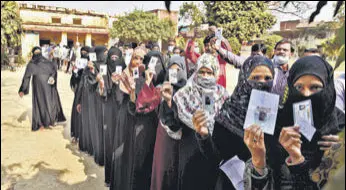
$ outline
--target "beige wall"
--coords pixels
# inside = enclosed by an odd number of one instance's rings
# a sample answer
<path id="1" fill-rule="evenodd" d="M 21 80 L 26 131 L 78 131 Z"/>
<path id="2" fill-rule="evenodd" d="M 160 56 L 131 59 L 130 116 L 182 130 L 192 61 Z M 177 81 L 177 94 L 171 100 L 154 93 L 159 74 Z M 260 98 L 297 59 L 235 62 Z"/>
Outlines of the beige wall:
<path id="1" fill-rule="evenodd" d="M 82 25 L 85 26 L 95 26 L 102 27 L 106 28 L 108 25 L 108 21 L 106 18 L 95 16 L 80 15 L 68 14 L 53 12 L 48 12 L 35 10 L 27 9 L 21 9 L 20 12 L 20 16 L 22 19 L 24 23 L 29 22 L 48 23 L 52 23 L 52 17 L 60 17 L 61 19 L 61 24 L 73 24 L 73 18 L 81 18 L 82 20 Z"/>
<path id="2" fill-rule="evenodd" d="M 39 46 L 39 41 L 40 37 L 38 33 L 23 33 L 21 40 L 22 44 L 21 46 L 22 50 L 22 55 L 23 59 L 27 62 L 29 61 L 31 57 L 30 54 L 33 47 L 38 46 Z"/>

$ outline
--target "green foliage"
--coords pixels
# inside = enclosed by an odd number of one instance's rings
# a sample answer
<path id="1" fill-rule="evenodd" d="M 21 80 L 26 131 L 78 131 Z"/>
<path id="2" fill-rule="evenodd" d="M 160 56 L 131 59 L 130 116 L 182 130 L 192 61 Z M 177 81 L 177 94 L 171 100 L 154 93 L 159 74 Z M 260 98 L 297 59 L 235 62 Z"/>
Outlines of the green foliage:
<path id="1" fill-rule="evenodd" d="M 173 23 L 168 19 L 159 20 L 159 18 L 152 13 L 146 12 L 139 10 L 135 10 L 135 11 L 125 16 L 121 17 L 113 23 L 113 27 L 110 32 L 112 38 L 118 37 L 120 40 L 130 42 L 153 41 L 157 41 L 161 38 L 163 40 L 167 40 L 175 36 L 175 29 L 174 25 L 177 23 Z"/>
<path id="2" fill-rule="evenodd" d="M 233 37 L 229 38 L 228 40 L 232 49 L 232 52 L 235 54 L 239 54 L 241 50 L 241 44 L 237 38 Z"/>
<path id="3" fill-rule="evenodd" d="M 176 41 L 176 45 L 181 48 L 185 49 L 187 41 L 186 43 L 186 39 L 185 39 L 181 37 L 179 38 L 177 38 Z"/>
<path id="4" fill-rule="evenodd" d="M 21 44 L 22 24 L 22 20 L 20 19 L 18 6 L 16 2 L 14 1 L 1 1 L 1 47 L 10 47 L 22 45 Z"/>
<path id="5" fill-rule="evenodd" d="M 338 59 L 337 60 L 335 65 L 335 69 L 337 69 L 341 64 L 341 63 L 345 61 L 345 20 L 343 23 L 343 26 L 339 29 L 337 33 L 336 40 L 339 46 L 340 45 L 342 46 L 339 49 Z"/>
<path id="6" fill-rule="evenodd" d="M 254 37 L 263 34 L 266 30 L 271 28 L 276 22 L 276 18 L 272 14 L 267 11 L 268 9 L 266 2 L 254 1 L 204 1 L 206 8 L 207 20 L 210 25 L 215 25 L 223 28 L 223 36 L 227 38 L 233 37 L 237 38 L 240 42 L 249 40 Z"/>
<path id="7" fill-rule="evenodd" d="M 265 46 L 266 44 L 267 49 L 267 53 L 266 53 L 268 57 L 272 57 L 273 56 L 274 48 L 277 42 L 281 40 L 282 38 L 282 37 L 278 35 L 274 35 L 274 34 L 272 35 L 266 35 L 261 38 L 263 39 Z"/>
<path id="8" fill-rule="evenodd" d="M 192 2 L 184 2 L 182 6 L 180 8 L 179 13 L 180 19 L 185 20 L 183 21 L 191 20 L 191 25 L 190 23 L 191 28 L 197 27 L 204 23 L 206 19 L 205 16 L 201 10 Z"/>

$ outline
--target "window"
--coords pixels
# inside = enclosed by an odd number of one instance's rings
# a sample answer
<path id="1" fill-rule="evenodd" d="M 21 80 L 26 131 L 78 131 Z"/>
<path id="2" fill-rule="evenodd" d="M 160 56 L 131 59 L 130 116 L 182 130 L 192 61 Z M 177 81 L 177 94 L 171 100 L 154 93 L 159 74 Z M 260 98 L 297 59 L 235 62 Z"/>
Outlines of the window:
<path id="1" fill-rule="evenodd" d="M 61 23 L 61 18 L 56 17 L 54 18 L 53 16 L 52 21 L 52 23 Z"/>
<path id="2" fill-rule="evenodd" d="M 79 18 L 74 18 L 73 20 L 73 24 L 80 25 L 82 24 L 82 20 Z"/>

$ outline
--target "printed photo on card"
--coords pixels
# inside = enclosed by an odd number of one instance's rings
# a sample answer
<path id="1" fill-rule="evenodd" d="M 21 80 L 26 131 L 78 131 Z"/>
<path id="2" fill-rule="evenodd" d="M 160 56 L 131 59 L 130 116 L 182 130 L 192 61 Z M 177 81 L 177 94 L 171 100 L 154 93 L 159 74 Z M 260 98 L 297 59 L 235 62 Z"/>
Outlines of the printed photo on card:
<path id="1" fill-rule="evenodd" d="M 214 113 L 214 102 L 215 104 L 213 93 L 211 92 L 209 93 L 205 93 L 202 95 L 203 105 L 203 109 L 207 111 L 207 112 L 211 114 Z"/>
<path id="2" fill-rule="evenodd" d="M 133 78 L 135 79 L 139 78 L 139 71 L 138 67 L 137 67 L 133 69 Z"/>
<path id="3" fill-rule="evenodd" d="M 90 62 L 91 61 L 97 61 L 97 58 L 96 53 L 89 53 Z"/>
<path id="4" fill-rule="evenodd" d="M 274 134 L 275 126 L 276 122 L 279 103 L 279 95 L 274 94 L 254 89 L 253 89 L 251 93 L 249 104 L 244 125 L 244 129 L 248 128 L 249 127 L 254 124 L 260 126 L 264 133 L 272 135 Z"/>
<path id="5" fill-rule="evenodd" d="M 222 37 L 222 28 L 218 28 L 215 33 L 215 36 L 219 39 L 223 38 Z"/>
<path id="6" fill-rule="evenodd" d="M 116 66 L 116 74 L 121 75 L 122 73 L 122 66 Z"/>
<path id="7" fill-rule="evenodd" d="M 177 74 L 177 69 L 169 69 L 169 81 L 171 84 L 175 84 L 178 83 Z"/>
<path id="8" fill-rule="evenodd" d="M 80 59 L 76 59 L 76 67 L 79 69 L 83 69 L 87 66 L 88 62 L 88 60 L 84 58 L 78 58 Z"/>
<path id="9" fill-rule="evenodd" d="M 155 70 L 155 69 L 158 59 L 157 57 L 152 56 L 149 63 L 148 68 L 154 70 Z"/>
<path id="10" fill-rule="evenodd" d="M 311 100 L 309 100 L 311 99 L 300 102 L 294 103 L 293 106 L 293 114 L 295 126 L 299 126 L 300 128 L 300 132 L 310 141 L 312 140 L 314 133 L 315 135 L 316 130 L 314 126 L 313 120 L 313 116 Z"/>
<path id="11" fill-rule="evenodd" d="M 101 64 L 100 67 L 100 74 L 103 76 L 107 75 L 107 65 L 105 64 Z"/>

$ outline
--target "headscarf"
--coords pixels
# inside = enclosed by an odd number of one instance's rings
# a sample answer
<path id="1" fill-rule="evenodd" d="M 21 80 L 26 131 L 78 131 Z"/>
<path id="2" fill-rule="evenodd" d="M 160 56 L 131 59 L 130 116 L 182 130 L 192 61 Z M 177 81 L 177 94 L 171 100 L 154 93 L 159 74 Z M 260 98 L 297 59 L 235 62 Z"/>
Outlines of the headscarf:
<path id="1" fill-rule="evenodd" d="M 123 69 L 125 69 L 126 65 L 123 59 L 122 58 L 122 53 L 120 49 L 115 47 L 113 47 L 109 49 L 107 57 L 107 64 L 110 71 L 112 73 L 116 71 L 116 66 L 122 66 Z M 118 56 L 118 59 L 116 60 L 115 61 L 110 58 L 114 55 Z"/>
<path id="2" fill-rule="evenodd" d="M 195 63 L 196 65 L 197 60 L 200 56 L 200 54 L 199 54 L 194 51 L 195 45 L 194 41 L 192 40 L 190 40 L 187 45 L 186 49 L 185 50 L 185 55 L 186 59 L 190 59 L 194 65 Z M 190 69 L 189 67 L 188 69 Z"/>
<path id="3" fill-rule="evenodd" d="M 122 53 L 120 49 L 115 47 L 113 47 L 109 49 L 107 56 L 107 62 L 106 60 L 107 68 L 107 76 L 104 76 L 105 86 L 108 91 L 109 95 L 112 91 L 112 83 L 113 85 L 112 77 L 112 73 L 116 71 L 116 67 L 119 66 L 121 66 L 123 71 L 125 69 L 126 65 L 122 57 Z M 114 61 L 110 58 L 114 55 L 118 55 L 118 59 Z"/>
<path id="4" fill-rule="evenodd" d="M 167 70 L 169 70 L 171 66 L 175 64 L 179 66 L 180 69 L 179 70 L 177 74 L 177 77 L 178 81 L 176 84 L 172 84 L 174 93 L 174 95 L 176 91 L 182 87 L 186 85 L 187 81 L 187 75 L 185 69 L 184 71 L 185 65 L 185 63 L 184 58 L 178 55 L 173 55 L 170 59 L 168 64 L 167 66 Z M 166 73 L 165 80 L 168 81 L 169 81 L 169 72 L 167 71 Z"/>
<path id="5" fill-rule="evenodd" d="M 140 47 L 136 47 L 138 48 L 134 49 L 131 60 L 130 64 L 129 64 L 123 72 L 125 72 L 125 73 L 128 77 L 130 84 L 135 84 L 135 81 L 131 73 L 130 74 L 130 69 L 132 60 L 135 56 L 139 56 L 143 58 L 144 59 L 145 54 L 146 54 L 144 49 Z M 119 86 L 122 92 L 127 93 L 125 94 L 129 94 L 130 93 L 122 82 L 120 80 L 120 86 Z M 136 88 L 136 91 L 140 90 Z"/>
<path id="6" fill-rule="evenodd" d="M 106 64 L 107 58 L 107 56 L 103 53 L 108 49 L 104 46 L 96 46 L 95 49 L 95 51 L 97 59 L 95 63 L 95 64 L 97 68 L 98 71 L 100 69 L 100 65 L 102 64 Z"/>
<path id="7" fill-rule="evenodd" d="M 72 75 L 70 81 L 70 86 L 73 91 L 74 91 L 75 88 L 77 84 L 79 84 L 84 69 L 80 69 L 76 72 L 78 73 L 72 72 Z M 81 58 L 87 59 L 89 62 L 90 58 L 89 60 L 89 55 L 87 54 L 88 55 L 84 55 L 83 56 L 82 51 L 87 51 L 85 52 L 89 53 L 90 49 L 91 48 L 87 46 L 83 46 L 80 51 L 81 55 Z"/>
<path id="8" fill-rule="evenodd" d="M 147 69 L 149 64 L 149 63 L 152 57 L 154 57 L 158 58 L 158 61 L 155 68 L 156 75 L 154 76 L 153 81 L 154 86 L 161 84 L 162 84 L 165 78 L 164 78 L 166 74 L 166 70 L 164 64 L 164 60 L 161 53 L 158 51 L 151 51 L 145 55 L 143 61 L 143 65 L 144 63 Z"/>
<path id="9" fill-rule="evenodd" d="M 89 62 L 90 58 L 89 60 L 89 55 L 84 55 L 83 56 L 82 51 L 86 51 L 88 54 L 90 51 L 90 47 L 88 46 L 83 46 L 80 51 L 81 55 L 81 58 L 84 58 L 88 60 Z"/>
<path id="10" fill-rule="evenodd" d="M 213 93 L 215 102 L 214 107 L 213 113 L 207 113 L 208 121 L 208 129 L 212 135 L 214 124 L 214 117 L 216 113 L 218 113 L 221 107 L 225 100 L 228 96 L 226 89 L 216 84 L 216 79 L 218 76 L 219 70 L 219 66 L 218 62 L 216 58 L 210 54 L 204 54 L 198 59 L 197 64 L 198 64 L 197 69 L 191 78 L 186 85 L 182 88 L 174 95 L 173 99 L 177 106 L 179 119 L 187 126 L 192 129 L 194 128 L 192 121 L 193 116 L 195 112 L 203 106 L 202 97 L 204 93 Z M 198 71 L 203 67 L 207 68 L 213 71 L 215 77 L 211 78 L 204 78 L 198 75 Z"/>
<path id="11" fill-rule="evenodd" d="M 324 135 L 335 134 L 338 130 L 338 126 L 336 114 L 334 110 L 335 107 L 336 95 L 334 83 L 334 77 L 333 68 L 325 60 L 318 56 L 307 56 L 297 60 L 293 65 L 289 72 L 288 82 L 289 94 L 286 102 L 283 109 L 279 112 L 278 119 L 277 123 L 278 125 L 277 129 L 279 130 L 283 127 L 292 126 L 294 125 L 293 116 L 293 103 L 311 99 L 313 113 L 314 125 L 319 135 L 317 136 Z M 323 90 L 312 95 L 308 97 L 303 96 L 294 86 L 294 84 L 298 79 L 305 75 L 312 75 L 318 78 L 322 81 L 323 85 Z"/>
<path id="12" fill-rule="evenodd" d="M 227 99 L 223 105 L 219 115 L 214 119 L 219 123 L 227 129 L 233 133 L 243 138 L 244 132 L 243 127 L 250 98 L 252 89 L 262 90 L 270 93 L 273 83 L 272 81 L 264 83 L 252 81 L 248 79 L 253 70 L 258 66 L 263 65 L 268 67 L 272 73 L 273 78 L 274 76 L 274 70 L 273 63 L 268 58 L 258 55 L 254 56 L 250 56 L 244 63 L 239 74 L 238 83 L 231 97 Z"/>
<path id="13" fill-rule="evenodd" d="M 45 57 L 42 56 L 42 49 L 40 47 L 36 46 L 32 49 L 32 59 L 33 63 L 37 63 L 43 58 Z M 37 50 L 40 50 L 41 52 L 38 54 L 33 53 Z"/>

